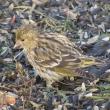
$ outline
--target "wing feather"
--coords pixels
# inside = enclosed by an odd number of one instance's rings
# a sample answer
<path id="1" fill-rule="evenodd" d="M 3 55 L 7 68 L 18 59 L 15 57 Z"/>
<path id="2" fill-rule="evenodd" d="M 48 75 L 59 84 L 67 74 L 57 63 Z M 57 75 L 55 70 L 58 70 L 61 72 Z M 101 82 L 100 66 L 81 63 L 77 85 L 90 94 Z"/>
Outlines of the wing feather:
<path id="1" fill-rule="evenodd" d="M 72 42 L 68 40 L 65 36 L 57 34 L 56 32 L 56 34 L 54 33 L 55 34 L 49 33 L 51 34 L 47 34 L 40 36 L 41 38 L 40 43 L 38 43 L 38 47 L 34 49 L 36 55 L 35 57 L 35 61 L 38 62 L 39 62 L 40 66 L 42 66 L 48 68 L 60 67 L 61 65 L 64 69 L 67 66 L 71 66 L 71 68 L 74 64 L 72 63 L 75 62 L 77 60 L 79 64 L 80 61 L 78 57 L 82 55 L 81 54 L 78 50 L 78 48 L 73 44 L 75 43 L 70 43 Z"/>

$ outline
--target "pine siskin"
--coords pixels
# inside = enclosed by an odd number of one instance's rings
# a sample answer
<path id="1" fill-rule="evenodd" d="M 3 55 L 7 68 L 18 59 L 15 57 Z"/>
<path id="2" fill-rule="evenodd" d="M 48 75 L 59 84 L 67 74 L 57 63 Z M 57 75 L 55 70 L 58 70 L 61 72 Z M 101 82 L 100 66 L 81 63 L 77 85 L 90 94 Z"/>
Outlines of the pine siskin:
<path id="1" fill-rule="evenodd" d="M 79 48 L 65 36 L 57 33 L 43 33 L 37 32 L 37 31 L 34 27 L 30 25 L 26 25 L 19 28 L 16 32 L 16 43 L 14 47 L 15 48 L 20 47 L 18 48 L 23 48 L 23 50 L 28 59 L 30 63 L 34 68 L 39 75 L 41 77 L 47 81 L 47 83 L 51 84 L 56 81 L 58 81 L 63 78 L 65 77 L 69 77 L 80 76 L 84 77 L 88 74 L 81 74 L 76 71 L 79 69 L 80 69 L 91 66 L 92 65 L 96 65 L 96 66 L 100 64 L 100 62 L 96 61 L 96 59 L 92 57 L 90 57 L 83 55 L 81 49 Z M 90 76 L 92 76 L 91 74 Z"/>

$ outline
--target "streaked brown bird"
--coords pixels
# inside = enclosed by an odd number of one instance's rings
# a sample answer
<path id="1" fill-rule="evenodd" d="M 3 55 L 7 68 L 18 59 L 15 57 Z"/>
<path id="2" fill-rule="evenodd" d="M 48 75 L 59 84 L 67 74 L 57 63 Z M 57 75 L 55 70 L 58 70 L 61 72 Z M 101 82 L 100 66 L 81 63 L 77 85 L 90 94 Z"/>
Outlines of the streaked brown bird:
<path id="1" fill-rule="evenodd" d="M 77 69 L 80 69 L 94 65 L 100 65 L 101 63 L 97 61 L 96 60 L 94 57 L 91 57 L 83 55 L 82 50 L 79 48 L 65 36 L 57 33 L 41 33 L 37 31 L 37 28 L 35 28 L 31 25 L 24 25 L 26 26 L 21 26 L 16 32 L 16 43 L 14 47 L 15 48 L 22 48 L 30 63 L 34 68 L 41 78 L 45 79 L 49 86 L 50 85 L 54 82 L 57 81 L 65 77 L 83 76 L 84 78 L 88 73 L 81 74 L 77 72 Z M 90 76 L 92 76 L 91 74 Z"/>

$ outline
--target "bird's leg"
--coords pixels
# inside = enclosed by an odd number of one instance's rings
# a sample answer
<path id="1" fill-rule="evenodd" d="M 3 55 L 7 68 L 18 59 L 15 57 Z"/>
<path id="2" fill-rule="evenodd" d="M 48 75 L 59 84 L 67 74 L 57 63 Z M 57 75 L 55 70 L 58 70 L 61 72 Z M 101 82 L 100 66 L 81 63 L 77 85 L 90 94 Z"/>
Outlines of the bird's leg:
<path id="1" fill-rule="evenodd" d="M 53 87 L 52 84 L 56 82 L 48 80 L 46 83 L 47 88 L 47 92 L 53 92 L 51 90 L 55 91 L 57 94 L 57 95 L 61 96 L 64 101 L 66 100 L 66 98 L 65 91 L 59 90 L 58 85 L 57 87 Z"/>

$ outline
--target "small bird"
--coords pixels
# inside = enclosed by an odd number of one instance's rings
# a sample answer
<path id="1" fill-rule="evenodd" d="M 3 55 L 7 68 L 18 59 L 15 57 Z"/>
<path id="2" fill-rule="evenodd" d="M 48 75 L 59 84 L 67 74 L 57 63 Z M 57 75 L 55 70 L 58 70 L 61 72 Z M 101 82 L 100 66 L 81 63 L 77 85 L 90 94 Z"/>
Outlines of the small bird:
<path id="1" fill-rule="evenodd" d="M 80 73 L 76 70 L 81 69 L 94 65 L 98 66 L 102 63 L 93 57 L 90 57 L 83 54 L 82 50 L 78 47 L 71 41 L 65 36 L 58 33 L 47 33 L 39 32 L 34 26 L 30 25 L 24 25 L 26 26 L 21 26 L 16 32 L 16 43 L 14 47 L 15 48 L 23 48 L 23 52 L 24 52 L 28 60 L 35 70 L 40 77 L 46 80 L 47 84 L 50 85 L 54 82 L 59 81 L 65 77 L 69 77 L 80 76 L 84 77 L 88 74 L 89 77 L 89 73 L 83 73 L 85 74 Z M 92 76 L 91 73 L 90 76 Z"/>

